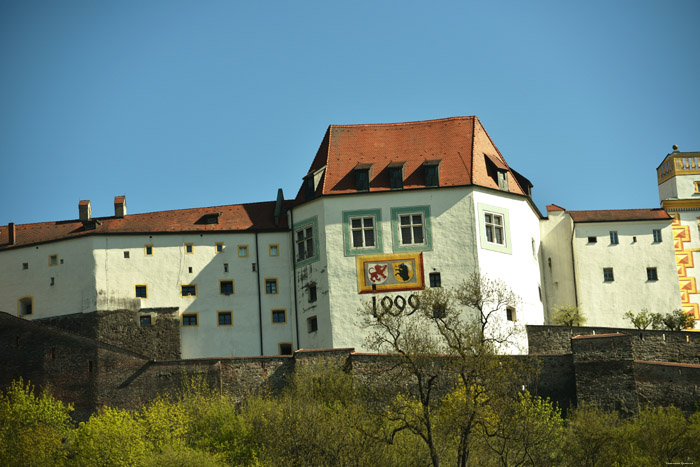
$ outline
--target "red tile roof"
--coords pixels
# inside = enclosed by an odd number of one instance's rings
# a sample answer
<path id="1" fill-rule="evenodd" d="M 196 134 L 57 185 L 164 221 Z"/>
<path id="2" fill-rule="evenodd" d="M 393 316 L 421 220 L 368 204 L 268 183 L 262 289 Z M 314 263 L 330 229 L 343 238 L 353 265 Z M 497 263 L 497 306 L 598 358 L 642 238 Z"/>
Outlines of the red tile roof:
<path id="1" fill-rule="evenodd" d="M 508 170 L 509 192 L 522 195 L 526 194 L 476 116 L 403 123 L 384 124 L 330 125 L 308 173 L 326 167 L 324 176 L 316 191 L 316 195 L 356 193 L 354 169 L 360 164 L 372 164 L 370 175 L 370 192 L 390 191 L 388 168 L 391 163 L 405 162 L 403 189 L 426 188 L 422 165 L 427 161 L 440 160 L 439 177 L 439 187 L 474 185 L 498 189 L 496 176 L 487 165 L 487 159 L 498 168 Z M 298 201 L 304 201 L 305 191 L 303 185 L 296 196 Z"/>
<path id="2" fill-rule="evenodd" d="M 652 209 L 638 209 L 616 210 L 602 210 L 580 211 L 567 211 L 575 222 L 579 223 L 596 222 L 631 221 L 656 220 L 671 220 L 671 217 L 664 209 L 658 208 Z"/>
<path id="3" fill-rule="evenodd" d="M 85 230 L 84 223 L 79 220 L 71 220 L 19 225 L 15 226 L 16 232 L 14 245 L 8 245 L 8 226 L 0 226 L 0 250 L 59 240 L 74 238 L 90 235 L 129 234 L 142 233 L 146 234 L 161 233 L 253 231 L 287 229 L 287 214 L 280 215 L 279 226 L 275 227 L 274 220 L 275 201 L 265 202 L 186 209 L 127 215 L 123 218 L 110 217 L 104 218 L 92 218 L 97 220 L 94 230 Z M 221 213 L 216 224 L 208 224 L 201 222 L 202 216 Z M 288 208 L 292 202 L 285 202 L 284 206 Z"/>

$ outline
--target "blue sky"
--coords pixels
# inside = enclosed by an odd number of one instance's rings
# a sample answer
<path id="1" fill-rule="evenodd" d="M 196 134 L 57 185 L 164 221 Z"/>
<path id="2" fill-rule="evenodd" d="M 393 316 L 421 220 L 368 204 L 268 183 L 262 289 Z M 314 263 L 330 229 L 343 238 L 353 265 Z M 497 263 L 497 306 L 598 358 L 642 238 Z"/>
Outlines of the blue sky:
<path id="1" fill-rule="evenodd" d="M 572 210 L 658 207 L 655 170 L 674 143 L 683 151 L 700 150 L 700 1 L 631 1 L 355 2 L 118 1 L 63 1 L 3 0 L 0 4 L 0 225 L 78 218 L 78 200 L 91 199 L 94 216 L 112 216 L 114 195 L 126 195 L 129 213 L 273 200 L 278 187 L 293 198 L 329 124 L 400 122 L 476 114 L 510 165 L 533 181 L 535 202 L 543 212 L 551 202 Z"/>

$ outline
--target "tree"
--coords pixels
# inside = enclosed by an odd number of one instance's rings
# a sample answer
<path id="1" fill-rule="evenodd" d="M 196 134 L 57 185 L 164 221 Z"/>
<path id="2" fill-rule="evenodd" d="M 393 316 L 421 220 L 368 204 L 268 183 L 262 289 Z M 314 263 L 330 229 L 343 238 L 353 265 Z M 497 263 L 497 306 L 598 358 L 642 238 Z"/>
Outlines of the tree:
<path id="1" fill-rule="evenodd" d="M 486 407 L 498 400 L 516 397 L 518 385 L 528 374 L 527 367 L 514 359 L 499 358 L 497 352 L 514 346 L 519 328 L 505 318 L 508 307 L 516 308 L 519 298 L 502 282 L 473 273 L 455 290 L 432 288 L 421 292 L 411 309 L 366 305 L 363 311 L 363 325 L 371 331 L 366 344 L 374 351 L 391 353 L 394 357 L 391 389 L 398 393 L 390 402 L 386 413 L 391 429 L 387 434 L 387 441 L 393 442 L 397 434 L 408 431 L 420 437 L 428 449 L 432 466 L 439 466 L 446 449 L 451 449 L 458 465 L 464 466 L 468 464 L 477 429 L 487 415 Z M 441 442 L 450 442 L 450 447 L 440 446 Z M 443 429 L 449 421 L 449 430 Z M 446 438 L 442 435 L 446 432 L 451 434 Z M 452 397 L 445 396 L 452 391 Z"/>
<path id="2" fill-rule="evenodd" d="M 677 309 L 667 314 L 663 317 L 662 321 L 665 327 L 669 330 L 673 331 L 677 331 L 694 328 L 695 320 L 693 315 L 686 313 L 681 309 Z"/>
<path id="3" fill-rule="evenodd" d="M 650 326 L 654 329 L 660 329 L 662 324 L 663 319 L 661 314 L 657 313 L 650 313 L 647 308 L 643 308 L 640 313 L 636 314 L 636 315 L 629 310 L 624 316 L 632 322 L 636 329 L 646 329 Z"/>
<path id="4" fill-rule="evenodd" d="M 0 464 L 5 466 L 62 465 L 66 458 L 66 450 L 63 441 L 72 428 L 73 424 L 70 414 L 73 410 L 73 406 L 54 399 L 46 389 L 38 397 L 34 393 L 34 387 L 20 379 L 12 382 L 5 392 L 0 392 Z"/>
<path id="5" fill-rule="evenodd" d="M 586 321 L 580 306 L 568 305 L 562 306 L 554 306 L 554 314 L 551 321 L 556 325 L 566 326 L 570 326 L 570 327 L 583 325 Z"/>

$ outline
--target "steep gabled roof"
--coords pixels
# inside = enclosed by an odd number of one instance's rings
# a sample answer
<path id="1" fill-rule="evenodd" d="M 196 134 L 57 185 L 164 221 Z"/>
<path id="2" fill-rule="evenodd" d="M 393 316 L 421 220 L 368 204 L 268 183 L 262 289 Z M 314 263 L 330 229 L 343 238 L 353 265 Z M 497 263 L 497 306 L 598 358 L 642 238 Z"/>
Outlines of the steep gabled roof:
<path id="1" fill-rule="evenodd" d="M 78 220 L 71 220 L 15 225 L 15 245 L 8 245 L 9 233 L 9 226 L 0 226 L 0 250 L 53 241 L 75 238 L 92 235 L 129 234 L 227 232 L 239 232 L 282 229 L 287 229 L 287 216 L 283 214 L 279 216 L 279 225 L 275 227 L 274 216 L 276 201 L 186 209 L 127 215 L 122 218 L 111 217 L 94 218 L 86 223 L 91 226 L 87 229 L 85 222 Z M 217 223 L 207 223 L 210 218 L 216 219 Z M 285 202 L 285 207 L 289 206 L 291 202 Z"/>
<path id="2" fill-rule="evenodd" d="M 636 221 L 653 220 L 672 220 L 671 216 L 663 209 L 659 208 L 651 209 L 637 209 L 615 210 L 601 210 L 579 211 L 567 211 L 571 216 L 574 222 L 579 223 L 604 222 Z"/>
<path id="3" fill-rule="evenodd" d="M 476 116 L 403 123 L 381 124 L 330 125 L 308 172 L 313 173 L 325 167 L 324 175 L 316 190 L 315 196 L 323 195 L 357 193 L 354 170 L 357 166 L 371 164 L 369 192 L 390 191 L 389 164 L 403 162 L 403 189 L 426 188 L 422 164 L 432 161 L 439 161 L 439 187 L 474 185 L 498 189 L 495 169 L 508 171 L 509 192 L 523 195 L 527 194 Z M 304 201 L 304 186 L 297 194 L 297 201 Z"/>

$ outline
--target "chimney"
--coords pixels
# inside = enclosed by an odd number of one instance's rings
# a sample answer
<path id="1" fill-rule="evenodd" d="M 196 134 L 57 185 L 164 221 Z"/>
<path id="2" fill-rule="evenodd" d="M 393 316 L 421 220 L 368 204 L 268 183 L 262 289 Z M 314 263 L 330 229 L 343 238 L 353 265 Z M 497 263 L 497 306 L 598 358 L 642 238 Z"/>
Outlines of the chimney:
<path id="1" fill-rule="evenodd" d="M 81 200 L 79 203 L 79 220 L 83 221 L 87 221 L 91 219 L 91 205 L 89 200 Z"/>
<path id="2" fill-rule="evenodd" d="M 13 245 L 15 242 L 16 237 L 16 233 L 15 224 L 13 223 L 9 223 L 8 226 L 8 233 L 9 239 L 8 241 L 9 245 Z"/>
<path id="3" fill-rule="evenodd" d="M 125 195 L 115 196 L 114 200 L 115 216 L 117 218 L 123 218 L 126 216 L 127 212 L 126 206 Z"/>

